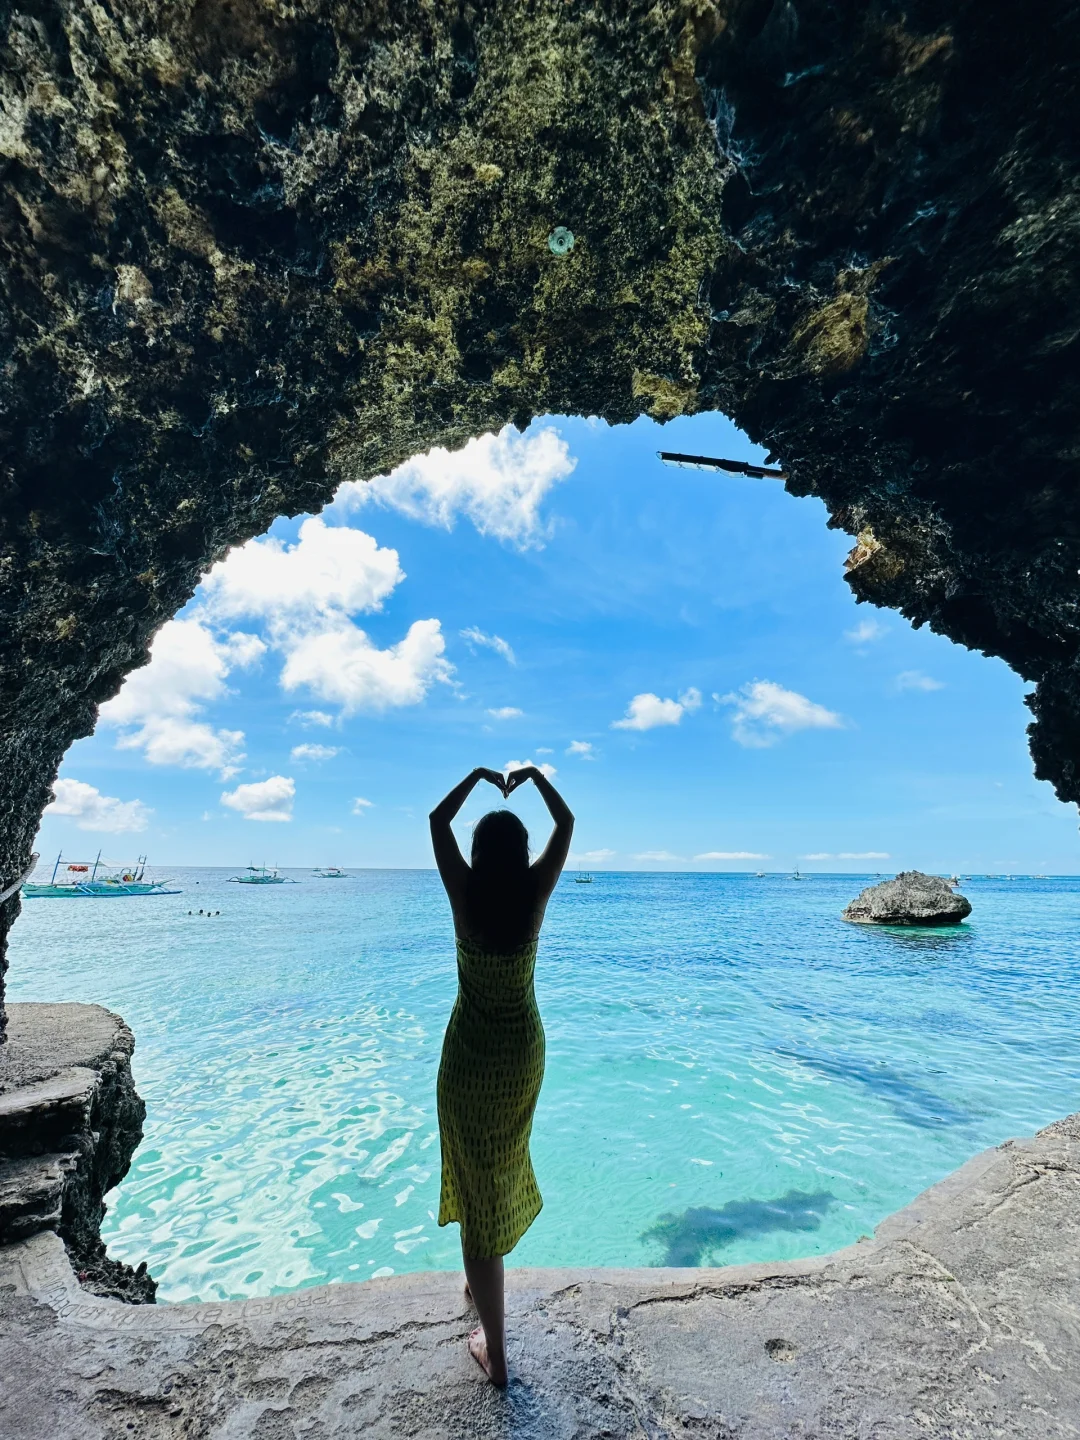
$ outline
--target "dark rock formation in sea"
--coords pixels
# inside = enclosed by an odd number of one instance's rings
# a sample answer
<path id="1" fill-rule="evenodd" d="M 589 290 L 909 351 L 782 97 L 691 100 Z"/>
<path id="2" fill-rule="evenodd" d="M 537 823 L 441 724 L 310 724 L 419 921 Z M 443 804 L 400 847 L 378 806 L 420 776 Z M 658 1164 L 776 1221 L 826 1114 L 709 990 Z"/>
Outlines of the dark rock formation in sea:
<path id="1" fill-rule="evenodd" d="M 8 1041 L 0 1052 L 0 1247 L 49 1229 L 59 1232 L 80 1282 L 95 1294 L 135 1303 L 153 1303 L 157 1286 L 142 1263 L 137 1269 L 108 1257 L 99 1231 L 106 1209 L 103 1196 L 124 1177 L 143 1132 L 145 1106 L 134 1087 L 130 1063 L 135 1041 L 124 1021 L 99 1006 L 72 1004 L 13 1004 L 9 1006 Z"/>
<path id="2" fill-rule="evenodd" d="M 967 898 L 955 891 L 950 882 L 941 877 L 917 871 L 900 872 L 895 878 L 866 888 L 843 910 L 842 919 L 857 923 L 905 926 L 932 926 L 957 924 L 968 916 L 972 908 Z"/>
<path id="3" fill-rule="evenodd" d="M 1035 2 L 1018 33 L 1014 10 L 999 3 L 793 0 L 535 0 L 452 6 L 184 0 L 8 0 L 0 45 L 0 338 L 2 747 L 0 751 L 0 891 L 21 872 L 60 760 L 215 559 L 283 515 L 320 508 L 341 480 L 371 477 L 418 451 L 549 411 L 600 415 L 613 422 L 723 409 L 784 464 L 791 493 L 818 496 L 853 541 L 847 576 L 856 595 L 1005 660 L 1033 683 L 1035 769 L 1066 799 L 1080 799 L 1080 511 L 1076 503 L 1076 420 L 1080 401 L 1076 72 L 1080 6 Z M 574 233 L 572 249 L 548 244 L 560 226 Z"/>

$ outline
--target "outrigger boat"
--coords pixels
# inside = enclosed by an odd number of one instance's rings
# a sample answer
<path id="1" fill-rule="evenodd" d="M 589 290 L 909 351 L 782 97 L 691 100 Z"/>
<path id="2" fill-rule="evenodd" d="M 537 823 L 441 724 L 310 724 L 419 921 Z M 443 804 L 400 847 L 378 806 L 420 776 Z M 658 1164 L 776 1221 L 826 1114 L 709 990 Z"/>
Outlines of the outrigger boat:
<path id="1" fill-rule="evenodd" d="M 248 885 L 275 885 L 287 883 L 299 883 L 289 878 L 279 876 L 276 867 L 269 869 L 266 865 L 260 866 L 248 865 L 246 875 L 230 877 L 230 883 L 238 883 Z"/>
<path id="2" fill-rule="evenodd" d="M 314 877 L 321 878 L 346 878 L 346 872 L 338 867 L 332 866 L 316 869 L 312 872 Z"/>
<path id="3" fill-rule="evenodd" d="M 117 867 L 100 873 L 102 865 L 100 850 L 92 865 L 87 862 L 69 862 L 61 873 L 62 853 L 58 856 L 49 882 L 26 882 L 21 889 L 24 898 L 105 898 L 181 894 L 178 888 L 169 889 L 169 880 L 149 880 L 145 878 L 146 855 L 140 856 L 135 865 Z"/>
<path id="4" fill-rule="evenodd" d="M 575 883 L 582 884 L 589 884 L 593 883 L 593 877 L 591 873 L 583 873 L 575 876 Z"/>

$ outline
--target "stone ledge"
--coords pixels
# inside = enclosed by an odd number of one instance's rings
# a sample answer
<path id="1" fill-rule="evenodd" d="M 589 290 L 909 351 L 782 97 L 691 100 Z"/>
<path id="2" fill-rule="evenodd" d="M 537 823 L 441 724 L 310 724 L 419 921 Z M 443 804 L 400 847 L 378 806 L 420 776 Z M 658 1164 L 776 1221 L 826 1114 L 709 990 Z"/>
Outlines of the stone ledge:
<path id="1" fill-rule="evenodd" d="M 134 1048 L 134 1037 L 122 1018 L 98 1005 L 34 1002 L 9 1004 L 7 1038 L 0 1052 L 0 1094 L 51 1079 L 73 1065 L 99 1071 L 111 1060 L 115 1063 L 129 1060 Z"/>
<path id="2" fill-rule="evenodd" d="M 78 1154 L 25 1157 L 0 1163 L 0 1233 L 8 1242 L 34 1235 L 41 1231 L 57 1229 L 61 1223 L 64 1188 L 78 1161 Z"/>
<path id="3" fill-rule="evenodd" d="M 40 1134 L 43 1128 L 66 1123 L 80 1128 L 87 1122 L 91 1103 L 100 1081 L 98 1071 L 83 1067 L 74 1067 L 60 1071 L 52 1077 L 17 1088 L 10 1088 L 0 1094 L 0 1145 L 10 1149 L 13 1138 L 18 1132 Z"/>
<path id="4" fill-rule="evenodd" d="M 0 1244 L 27 1238 L 39 1231 L 56 1230 L 70 1251 L 80 1275 L 101 1293 L 145 1301 L 153 1299 L 155 1285 L 149 1277 L 107 1258 L 100 1237 L 100 1224 L 105 1212 L 104 1194 L 123 1178 L 142 1135 L 145 1106 L 135 1090 L 129 1063 L 135 1040 L 122 1019 L 99 1006 L 73 1004 L 17 1004 L 9 1007 L 8 1040 L 0 1049 Z"/>
<path id="5" fill-rule="evenodd" d="M 42 1234 L 0 1252 L 0 1376 L 19 1374 L 16 1391 L 0 1385 L 0 1432 L 19 1440 L 107 1440 L 132 1430 L 161 1440 L 195 1434 L 287 1440 L 293 1437 L 454 1440 L 464 1437 L 648 1440 L 791 1440 L 795 1437 L 1053 1440 L 1080 1432 L 1080 1117 L 1071 1117 L 1028 1139 L 1012 1141 L 976 1157 L 879 1226 L 874 1238 L 823 1257 L 796 1262 L 693 1270 L 510 1270 L 507 1279 L 512 1384 L 504 1395 L 494 1392 L 465 1353 L 464 1339 L 475 1322 L 455 1273 L 431 1273 L 307 1289 L 268 1299 L 205 1305 L 127 1307 L 81 1292 L 57 1238 Z"/>

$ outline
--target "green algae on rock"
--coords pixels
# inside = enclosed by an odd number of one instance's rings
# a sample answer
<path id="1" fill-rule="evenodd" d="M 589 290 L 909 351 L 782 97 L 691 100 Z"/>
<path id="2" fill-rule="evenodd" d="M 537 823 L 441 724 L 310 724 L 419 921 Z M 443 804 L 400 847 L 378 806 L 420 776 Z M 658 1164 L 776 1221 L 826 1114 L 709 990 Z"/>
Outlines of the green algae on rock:
<path id="1" fill-rule="evenodd" d="M 1012 14 L 992 5 L 673 0 L 644 4 L 344 5 L 331 0 L 15 1 L 7 6 L 0 91 L 3 176 L 0 409 L 3 456 L 4 765 L 0 769 L 0 880 L 21 872 L 61 757 L 215 560 L 283 515 L 320 508 L 342 479 L 367 479 L 417 452 L 547 412 L 597 414 L 614 423 L 721 408 L 782 459 L 792 493 L 820 495 L 836 524 L 858 537 L 847 575 L 856 594 L 1005 660 L 1036 685 L 1035 766 L 1064 799 L 1080 799 L 1075 459 L 1077 396 L 1076 4 L 1035 8 L 1036 46 L 1018 45 Z M 576 238 L 561 256 L 548 243 L 559 226 Z"/>

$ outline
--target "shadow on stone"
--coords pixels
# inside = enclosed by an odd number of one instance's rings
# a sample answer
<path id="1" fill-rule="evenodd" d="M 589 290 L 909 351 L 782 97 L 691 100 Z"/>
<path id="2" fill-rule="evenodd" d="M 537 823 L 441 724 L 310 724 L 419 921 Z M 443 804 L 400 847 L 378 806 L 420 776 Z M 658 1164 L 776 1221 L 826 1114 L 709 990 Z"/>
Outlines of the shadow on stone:
<path id="1" fill-rule="evenodd" d="M 806 1232 L 819 1230 L 825 1210 L 837 1200 L 830 1192 L 803 1192 L 793 1189 L 773 1200 L 742 1199 L 730 1201 L 718 1209 L 707 1207 L 692 1207 L 679 1214 L 664 1214 L 643 1234 L 642 1239 L 658 1242 L 665 1247 L 664 1257 L 657 1263 L 666 1266 L 700 1266 L 707 1263 L 712 1253 L 735 1241 L 775 1231 Z"/>

